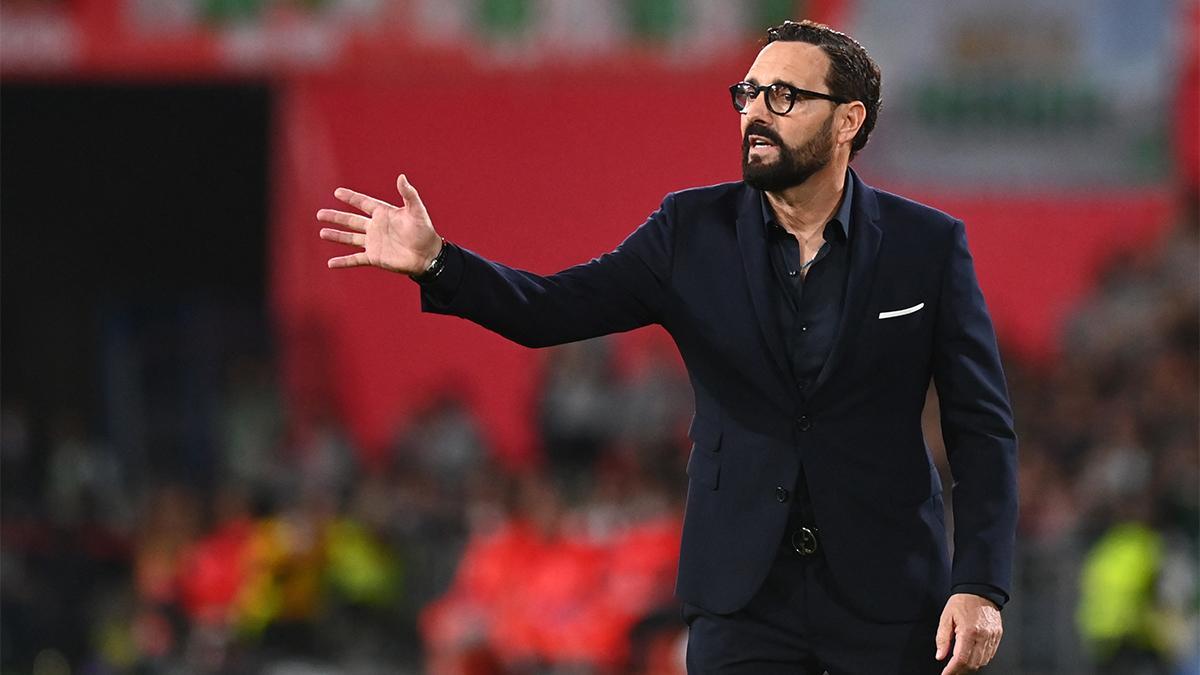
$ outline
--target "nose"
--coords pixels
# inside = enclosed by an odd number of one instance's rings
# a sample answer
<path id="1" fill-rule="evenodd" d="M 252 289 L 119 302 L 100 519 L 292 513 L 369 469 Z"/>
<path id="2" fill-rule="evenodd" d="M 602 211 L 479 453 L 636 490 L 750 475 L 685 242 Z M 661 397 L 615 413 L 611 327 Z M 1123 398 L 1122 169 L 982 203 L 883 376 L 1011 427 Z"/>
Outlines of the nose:
<path id="1" fill-rule="evenodd" d="M 766 104 L 765 92 L 759 92 L 756 96 L 748 100 L 745 106 L 741 112 L 744 124 L 748 124 L 755 121 L 763 122 L 769 125 L 773 114 L 768 108 Z"/>
<path id="2" fill-rule="evenodd" d="M 743 131 L 749 126 L 756 122 L 766 126 L 773 126 L 773 115 L 766 106 L 764 96 L 761 94 L 748 101 L 741 113 L 742 117 L 742 125 Z"/>

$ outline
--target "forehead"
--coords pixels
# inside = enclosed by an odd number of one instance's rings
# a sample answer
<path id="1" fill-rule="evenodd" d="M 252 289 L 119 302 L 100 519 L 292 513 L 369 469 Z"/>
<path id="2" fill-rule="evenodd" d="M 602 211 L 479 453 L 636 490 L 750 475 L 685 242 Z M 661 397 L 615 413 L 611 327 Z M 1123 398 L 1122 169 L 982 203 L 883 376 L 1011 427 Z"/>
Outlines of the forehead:
<path id="1" fill-rule="evenodd" d="M 769 44 L 761 50 L 746 75 L 746 80 L 752 80 L 760 84 L 768 84 L 778 81 L 786 82 L 802 88 L 817 90 L 822 90 L 830 63 L 829 58 L 819 46 L 801 42 L 790 42 L 778 41 Z"/>

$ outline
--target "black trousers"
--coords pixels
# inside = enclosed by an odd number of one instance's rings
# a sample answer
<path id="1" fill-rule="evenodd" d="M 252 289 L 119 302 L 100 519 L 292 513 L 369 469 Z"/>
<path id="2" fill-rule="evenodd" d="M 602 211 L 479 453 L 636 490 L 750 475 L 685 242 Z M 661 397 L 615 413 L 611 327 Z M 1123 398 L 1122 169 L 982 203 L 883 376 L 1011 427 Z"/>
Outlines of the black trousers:
<path id="1" fill-rule="evenodd" d="M 946 664 L 935 662 L 935 636 L 939 614 L 932 614 L 914 623 L 876 623 L 854 612 L 841 599 L 830 578 L 828 567 L 821 553 L 800 557 L 791 547 L 790 536 L 785 536 L 774 564 L 761 589 L 744 609 L 729 615 L 717 615 L 685 602 L 682 613 L 689 627 L 687 666 L 689 674 L 820 675 L 939 675 Z"/>

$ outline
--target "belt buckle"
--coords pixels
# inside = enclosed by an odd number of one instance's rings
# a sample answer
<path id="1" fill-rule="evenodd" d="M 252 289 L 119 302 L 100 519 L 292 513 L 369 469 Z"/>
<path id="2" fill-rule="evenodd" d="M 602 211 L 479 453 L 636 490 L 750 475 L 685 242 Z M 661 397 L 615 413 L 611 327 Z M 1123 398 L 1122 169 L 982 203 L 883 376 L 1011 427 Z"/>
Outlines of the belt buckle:
<path id="1" fill-rule="evenodd" d="M 817 529 L 804 526 L 793 530 L 791 537 L 791 544 L 794 550 L 802 557 L 814 554 L 818 550 Z"/>

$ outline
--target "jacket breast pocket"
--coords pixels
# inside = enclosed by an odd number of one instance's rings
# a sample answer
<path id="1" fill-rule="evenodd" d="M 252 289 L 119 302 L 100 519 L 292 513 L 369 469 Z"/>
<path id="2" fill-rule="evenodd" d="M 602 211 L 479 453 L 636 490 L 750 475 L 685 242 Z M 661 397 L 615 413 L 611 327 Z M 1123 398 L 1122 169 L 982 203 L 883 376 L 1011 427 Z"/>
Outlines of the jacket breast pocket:
<path id="1" fill-rule="evenodd" d="M 898 309 L 881 310 L 869 319 L 874 322 L 877 331 L 882 335 L 887 336 L 907 335 L 917 331 L 926 321 L 929 311 L 924 302 L 913 304 L 901 303 Z"/>
<path id="2" fill-rule="evenodd" d="M 863 346 L 867 354 L 875 354 L 889 361 L 883 365 L 894 367 L 906 366 L 917 357 L 916 350 L 929 343 L 927 338 L 932 332 L 932 309 L 928 304 L 909 302 L 888 303 L 879 308 L 873 309 L 871 314 L 866 318 L 862 336 Z"/>
<path id="3" fill-rule="evenodd" d="M 721 433 L 720 427 L 707 422 L 698 416 L 694 421 L 688 435 L 693 441 L 692 447 L 686 470 L 689 479 L 697 485 L 706 487 L 713 490 L 718 489 L 721 463 L 720 447 Z"/>

